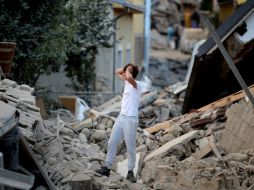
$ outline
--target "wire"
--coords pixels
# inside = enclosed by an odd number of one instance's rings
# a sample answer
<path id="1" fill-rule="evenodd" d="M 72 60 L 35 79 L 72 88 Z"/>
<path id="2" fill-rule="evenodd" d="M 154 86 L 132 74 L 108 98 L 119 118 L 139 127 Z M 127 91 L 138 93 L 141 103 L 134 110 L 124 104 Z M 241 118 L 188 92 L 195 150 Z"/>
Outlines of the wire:
<path id="1" fill-rule="evenodd" d="M 2 70 L 2 67 L 0 65 L 0 82 L 1 80 L 1 76 L 3 76 L 6 80 L 6 78 Z"/>

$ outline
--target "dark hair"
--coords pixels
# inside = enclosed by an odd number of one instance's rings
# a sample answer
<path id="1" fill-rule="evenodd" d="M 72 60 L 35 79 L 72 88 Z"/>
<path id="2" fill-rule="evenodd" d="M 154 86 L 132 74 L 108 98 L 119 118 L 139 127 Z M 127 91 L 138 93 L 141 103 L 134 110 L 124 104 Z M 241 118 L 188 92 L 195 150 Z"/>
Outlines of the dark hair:
<path id="1" fill-rule="evenodd" d="M 134 79 L 136 78 L 139 72 L 139 70 L 138 66 L 131 63 L 128 63 L 128 64 L 124 66 L 123 71 L 125 72 L 128 67 L 128 66 L 132 66 L 132 73 L 131 73 Z"/>

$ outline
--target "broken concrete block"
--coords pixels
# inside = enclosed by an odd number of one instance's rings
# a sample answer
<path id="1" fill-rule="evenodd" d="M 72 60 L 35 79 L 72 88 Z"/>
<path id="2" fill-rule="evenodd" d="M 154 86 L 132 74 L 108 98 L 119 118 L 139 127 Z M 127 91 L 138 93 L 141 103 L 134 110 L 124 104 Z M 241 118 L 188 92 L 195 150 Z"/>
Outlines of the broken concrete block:
<path id="1" fill-rule="evenodd" d="M 92 134 L 91 138 L 95 140 L 96 141 L 100 141 L 104 139 L 106 135 L 106 132 L 103 130 L 94 130 L 96 131 Z"/>
<path id="2" fill-rule="evenodd" d="M 147 146 L 144 144 L 142 145 L 138 147 L 137 146 L 136 152 L 143 152 L 147 151 Z"/>
<path id="3" fill-rule="evenodd" d="M 66 168 L 63 168 L 63 170 L 60 170 L 60 173 L 62 176 L 64 178 L 72 174 L 73 174 L 73 172 Z"/>
<path id="4" fill-rule="evenodd" d="M 150 104 L 155 101 L 158 97 L 158 93 L 156 91 L 152 91 L 154 92 L 151 92 L 142 96 L 140 104 L 140 108 L 142 108 L 148 105 L 149 104 Z"/>
<path id="5" fill-rule="evenodd" d="M 90 176 L 86 174 L 78 173 L 79 174 L 75 174 L 72 178 L 71 181 L 71 185 L 73 190 L 79 190 L 83 189 L 90 190 L 94 190 L 92 183 L 92 179 L 91 176 Z"/>
<path id="6" fill-rule="evenodd" d="M 120 173 L 121 176 L 126 177 L 128 172 L 128 166 L 127 168 L 128 163 L 128 159 L 126 159 L 117 163 L 117 172 Z M 137 153 L 136 156 L 135 168 L 133 169 L 134 175 L 135 177 L 137 174 L 139 163 L 139 161 L 141 153 Z"/>
<path id="7" fill-rule="evenodd" d="M 174 190 L 179 190 L 179 189 L 175 184 L 171 183 L 160 183 L 156 181 L 153 186 L 153 189 L 160 190 L 169 190 L 167 189 Z"/>
<path id="8" fill-rule="evenodd" d="M 227 116 L 226 129 L 223 133 L 222 138 L 220 143 L 224 149 L 228 152 L 239 152 L 243 150 L 248 149 L 253 147 L 253 141 L 254 129 L 250 123 L 254 123 L 254 119 L 251 113 L 251 117 L 248 117 L 248 113 L 252 111 L 253 107 L 244 101 L 240 101 L 239 103 L 234 104 L 228 109 L 227 110 L 226 114 Z M 246 110 L 245 111 L 237 112 L 238 109 L 239 111 L 239 107 L 241 107 L 244 106 Z M 245 116 L 243 116 L 243 113 L 245 113 Z"/>
<path id="9" fill-rule="evenodd" d="M 72 138 L 70 136 L 64 135 L 63 134 L 62 138 L 67 141 L 70 142 L 72 142 Z"/>
<path id="10" fill-rule="evenodd" d="M 174 125 L 172 126 L 168 129 L 168 133 L 172 134 L 174 137 L 177 137 L 183 133 L 183 129 L 179 126 L 178 125 Z"/>
<path id="11" fill-rule="evenodd" d="M 14 81 L 7 79 L 3 79 L 2 81 L 2 85 L 6 85 L 14 88 L 17 86 L 17 83 Z"/>
<path id="12" fill-rule="evenodd" d="M 156 166 L 158 161 L 156 160 L 152 160 L 148 162 L 147 162 L 143 168 L 141 172 L 141 176 L 142 182 L 148 186 L 152 186 L 154 184 L 155 176 Z"/>
<path id="13" fill-rule="evenodd" d="M 199 148 L 195 150 L 197 151 L 193 154 L 192 153 L 192 157 L 196 159 L 197 160 L 198 160 L 202 158 L 212 151 L 212 149 L 210 145 L 209 141 L 207 137 L 205 137 L 203 138 L 198 141 L 197 140 Z"/>
<path id="14" fill-rule="evenodd" d="M 16 110 L 15 107 L 11 106 L 7 104 L 2 101 L 0 101 L 0 120 L 1 122 L 6 124 L 7 123 L 13 119 L 15 118 L 15 114 Z"/>
<path id="15" fill-rule="evenodd" d="M 89 140 L 91 135 L 91 131 L 89 129 L 85 128 L 80 132 L 84 134 L 85 134 L 87 139 Z"/>
<path id="16" fill-rule="evenodd" d="M 80 142 L 86 144 L 87 142 L 87 138 L 85 134 L 81 133 L 80 132 L 78 139 L 79 137 Z"/>
<path id="17" fill-rule="evenodd" d="M 166 134 L 164 135 L 159 139 L 161 143 L 161 145 L 162 145 L 176 138 L 171 134 Z"/>
<path id="18" fill-rule="evenodd" d="M 73 129 L 77 130 L 75 131 L 80 131 L 84 129 L 85 128 L 91 128 L 93 125 L 92 119 L 90 118 L 87 119 L 73 126 Z"/>
<path id="19" fill-rule="evenodd" d="M 104 125 L 100 124 L 96 126 L 96 129 L 101 130 L 106 130 L 107 127 Z"/>
<path id="20" fill-rule="evenodd" d="M 254 165 L 254 157 L 251 157 L 249 160 L 249 164 L 252 165 Z"/>
<path id="21" fill-rule="evenodd" d="M 253 184 L 246 190 L 254 190 L 254 184 Z"/>
<path id="22" fill-rule="evenodd" d="M 230 160 L 240 162 L 244 162 L 249 160 L 249 156 L 247 154 L 235 153 L 230 153 L 226 155 L 223 159 L 226 161 L 232 161 Z"/>
<path id="23" fill-rule="evenodd" d="M 61 183 L 65 183 L 70 182 L 72 178 L 72 177 L 76 174 L 72 173 L 71 174 L 65 177 L 61 180 Z"/>
<path id="24" fill-rule="evenodd" d="M 34 90 L 34 88 L 33 88 L 28 85 L 23 84 L 21 85 L 20 86 L 20 90 L 25 90 L 26 91 L 33 92 Z"/>
<path id="25" fill-rule="evenodd" d="M 156 149 L 158 146 L 158 144 L 149 138 L 146 138 L 145 141 L 145 143 L 149 151 Z"/>
<path id="26" fill-rule="evenodd" d="M 155 179 L 156 183 L 160 183 L 158 184 L 165 183 L 171 183 L 175 184 L 176 182 L 176 177 L 175 179 L 176 174 L 173 168 L 172 169 L 169 165 L 165 165 L 159 164 L 161 165 L 157 165 L 156 168 Z"/>
<path id="27" fill-rule="evenodd" d="M 56 158 L 54 158 L 50 157 L 52 158 L 47 158 L 46 161 L 49 165 L 53 165 L 57 163 L 57 162 Z"/>

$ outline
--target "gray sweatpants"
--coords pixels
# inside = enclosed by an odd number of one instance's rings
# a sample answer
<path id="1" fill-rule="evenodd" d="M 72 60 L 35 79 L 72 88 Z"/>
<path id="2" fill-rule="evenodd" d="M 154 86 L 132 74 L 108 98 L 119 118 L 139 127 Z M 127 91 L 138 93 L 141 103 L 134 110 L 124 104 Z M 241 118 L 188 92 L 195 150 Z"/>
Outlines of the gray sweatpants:
<path id="1" fill-rule="evenodd" d="M 128 170 L 133 170 L 135 166 L 136 156 L 136 135 L 138 124 L 138 117 L 133 117 L 125 116 L 120 114 L 117 118 L 113 126 L 113 130 L 112 130 L 110 138 L 108 142 L 108 146 L 106 162 L 106 166 L 111 170 L 112 164 L 116 156 L 117 146 L 120 142 L 123 136 L 127 147 L 128 159 Z"/>

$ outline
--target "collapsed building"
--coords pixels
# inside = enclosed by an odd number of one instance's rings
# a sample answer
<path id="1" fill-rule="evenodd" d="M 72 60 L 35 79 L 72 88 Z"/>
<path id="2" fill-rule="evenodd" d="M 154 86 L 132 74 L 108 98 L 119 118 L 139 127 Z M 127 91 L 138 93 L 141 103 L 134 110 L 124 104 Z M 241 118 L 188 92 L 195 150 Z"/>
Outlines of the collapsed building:
<path id="1" fill-rule="evenodd" d="M 188 87 L 186 91 L 186 95 L 183 107 L 183 113 L 187 113 L 192 109 L 196 109 L 235 92 L 239 91 L 241 87 L 223 57 L 212 37 L 210 37 L 200 46 L 196 55 Z M 252 73 L 249 71 L 253 69 L 252 61 L 253 53 L 253 24 L 254 16 L 253 11 L 254 1 L 248 1 L 237 9 L 234 14 L 230 17 L 217 29 L 217 33 L 230 55 L 234 63 L 248 86 L 253 84 L 254 80 Z"/>

